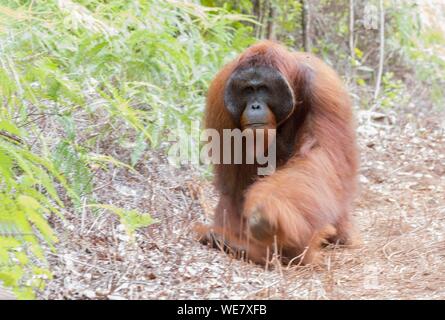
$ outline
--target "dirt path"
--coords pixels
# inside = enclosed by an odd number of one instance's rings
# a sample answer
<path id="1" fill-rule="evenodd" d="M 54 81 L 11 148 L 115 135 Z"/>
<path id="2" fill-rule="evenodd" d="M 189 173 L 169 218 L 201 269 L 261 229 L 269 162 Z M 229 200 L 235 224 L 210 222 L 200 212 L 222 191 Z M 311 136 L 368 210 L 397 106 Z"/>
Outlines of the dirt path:
<path id="1" fill-rule="evenodd" d="M 57 255 L 50 255 L 50 261 L 55 277 L 41 294 L 40 298 L 176 299 L 217 298 L 240 299 L 271 298 L 287 299 L 418 298 L 445 299 L 445 125 L 440 119 L 400 121 L 391 125 L 384 125 L 390 118 L 378 116 L 368 122 L 362 114 L 359 129 L 359 142 L 362 156 L 361 179 L 361 191 L 354 214 L 363 239 L 363 245 L 355 249 L 333 247 L 323 250 L 323 261 L 322 265 L 289 268 L 278 266 L 271 271 L 233 259 L 219 252 L 200 245 L 194 240 L 190 229 L 194 221 L 202 221 L 210 212 L 216 198 L 209 183 L 198 180 L 198 173 L 170 168 L 160 157 L 154 156 L 138 167 L 139 174 L 132 174 L 127 171 L 100 172 L 96 179 L 96 195 L 102 202 L 150 213 L 161 222 L 138 232 L 135 241 L 130 241 L 116 218 L 108 213 L 96 216 L 86 211 L 81 215 L 67 213 L 67 224 L 55 222 L 60 241 Z"/>

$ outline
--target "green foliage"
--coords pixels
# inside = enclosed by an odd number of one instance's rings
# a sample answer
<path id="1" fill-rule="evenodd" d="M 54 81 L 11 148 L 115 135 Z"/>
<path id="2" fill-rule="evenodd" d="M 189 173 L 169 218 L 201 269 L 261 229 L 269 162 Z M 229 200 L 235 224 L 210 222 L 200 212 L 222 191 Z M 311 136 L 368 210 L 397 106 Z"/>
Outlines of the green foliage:
<path id="1" fill-rule="evenodd" d="M 404 83 L 399 79 L 394 79 L 394 75 L 391 71 L 383 75 L 382 80 L 382 86 L 383 88 L 381 96 L 379 98 L 379 105 L 386 109 L 393 108 L 403 106 L 409 101 L 409 97 L 406 93 L 406 87 Z"/>
<path id="2" fill-rule="evenodd" d="M 117 215 L 120 219 L 121 222 L 125 228 L 130 237 L 134 238 L 134 233 L 137 229 L 145 227 L 155 222 L 147 213 L 141 213 L 135 210 L 126 210 L 111 205 L 99 204 L 93 204 L 88 207 L 103 209 L 110 211 Z"/>
<path id="3" fill-rule="evenodd" d="M 275 18 L 277 38 L 282 42 L 287 45 L 292 46 L 292 45 L 296 46 L 299 50 L 303 50 L 301 38 L 301 19 L 302 11 L 301 2 L 297 1 L 275 0 L 271 2 L 276 11 L 276 18 Z"/>
<path id="4" fill-rule="evenodd" d="M 45 284 L 44 280 L 50 277 L 42 246 L 43 242 L 52 250 L 57 239 L 46 219 L 52 213 L 60 215 L 58 207 L 63 205 L 57 194 L 54 184 L 55 177 L 61 185 L 67 186 L 65 180 L 57 171 L 51 162 L 33 153 L 21 143 L 21 130 L 8 120 L 2 119 L 0 123 L 0 282 L 13 289 L 18 298 L 27 299 L 34 297 L 33 289 L 42 289 Z"/>
<path id="5" fill-rule="evenodd" d="M 429 89 L 431 98 L 433 103 L 439 106 L 443 105 L 445 96 L 443 88 L 445 85 L 445 56 L 443 52 L 445 45 L 445 35 L 440 30 L 443 26 L 444 12 L 435 16 L 425 10 L 423 12 L 423 19 L 431 19 L 428 23 L 422 22 L 420 14 L 421 7 L 412 1 L 401 2 L 396 8 L 388 9 L 388 18 L 390 22 L 388 29 L 389 38 L 387 41 L 391 57 L 388 62 L 390 64 L 407 66 L 411 68 L 414 72 L 415 77 L 421 81 Z"/>
<path id="6" fill-rule="evenodd" d="M 162 140 L 162 130 L 176 128 L 178 121 L 187 124 L 192 120 L 200 118 L 205 90 L 210 79 L 225 61 L 254 40 L 248 35 L 249 29 L 240 22 L 251 21 L 247 17 L 218 8 L 207 8 L 190 2 L 150 1 L 131 2 L 114 0 L 102 6 L 99 1 L 81 1 L 77 3 L 65 1 L 33 4 L 31 13 L 34 19 L 16 23 L 12 31 L 15 37 L 14 41 L 6 42 L 5 49 L 22 59 L 17 71 L 27 81 L 36 85 L 26 87 L 26 96 L 39 103 L 43 99 L 48 99 L 57 103 L 54 107 L 61 105 L 71 108 L 81 106 L 93 115 L 98 109 L 91 105 L 91 99 L 99 102 L 101 97 L 106 101 L 98 107 L 105 109 L 109 114 L 111 125 L 124 121 L 133 129 L 122 132 L 123 136 L 134 136 L 134 131 L 143 134 L 152 147 L 157 147 Z M 18 13 L 24 9 L 14 1 L 10 4 Z M 26 36 L 18 32 L 27 27 Z M 23 7 L 28 6 L 29 2 L 22 2 Z"/>
<path id="7" fill-rule="evenodd" d="M 92 189 L 91 181 L 92 175 L 85 158 L 87 157 L 85 151 L 80 148 L 75 149 L 75 146 L 67 140 L 65 140 L 58 143 L 55 147 L 52 155 L 52 159 L 56 168 L 64 174 L 75 194 L 79 197 L 90 193 Z M 78 201 L 75 204 L 80 205 Z"/>

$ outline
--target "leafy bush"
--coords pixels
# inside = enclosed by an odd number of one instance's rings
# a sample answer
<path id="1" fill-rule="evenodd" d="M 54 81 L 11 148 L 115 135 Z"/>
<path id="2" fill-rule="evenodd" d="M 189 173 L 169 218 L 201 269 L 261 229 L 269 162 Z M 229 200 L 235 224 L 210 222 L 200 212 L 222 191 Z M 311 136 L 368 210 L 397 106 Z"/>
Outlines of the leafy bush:
<path id="1" fill-rule="evenodd" d="M 66 186 L 65 180 L 55 169 L 52 163 L 33 153 L 23 143 L 21 139 L 21 132 L 11 121 L 1 120 L 0 125 L 0 280 L 4 285 L 12 287 L 18 298 L 32 298 L 34 289 L 44 287 L 44 280 L 50 277 L 41 243 L 44 242 L 52 251 L 57 238 L 48 223 L 47 218 L 50 213 L 60 214 L 57 207 L 63 205 L 56 192 L 53 179 L 56 178 L 61 184 Z"/>

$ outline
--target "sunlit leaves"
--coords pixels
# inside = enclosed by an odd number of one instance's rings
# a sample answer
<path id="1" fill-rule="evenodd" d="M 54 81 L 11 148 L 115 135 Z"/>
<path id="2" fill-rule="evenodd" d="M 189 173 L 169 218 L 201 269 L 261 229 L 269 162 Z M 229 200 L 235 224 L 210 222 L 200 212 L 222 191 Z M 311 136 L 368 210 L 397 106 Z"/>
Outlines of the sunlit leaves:
<path id="1" fill-rule="evenodd" d="M 56 172 L 51 163 L 29 151 L 26 147 L 0 134 L 0 280 L 4 285 L 12 287 L 18 298 L 32 298 L 34 289 L 41 288 L 44 282 L 37 279 L 41 273 L 49 275 L 46 265 L 46 261 L 42 246 L 43 241 L 52 249 L 57 239 L 47 220 L 47 216 L 52 212 L 58 213 L 55 204 L 62 205 L 54 186 L 54 175 L 58 177 L 61 183 L 65 184 L 64 179 Z M 0 120 L 0 129 L 19 136 L 20 131 L 12 122 L 5 120 Z M 51 172 L 55 174 L 50 176 Z"/>

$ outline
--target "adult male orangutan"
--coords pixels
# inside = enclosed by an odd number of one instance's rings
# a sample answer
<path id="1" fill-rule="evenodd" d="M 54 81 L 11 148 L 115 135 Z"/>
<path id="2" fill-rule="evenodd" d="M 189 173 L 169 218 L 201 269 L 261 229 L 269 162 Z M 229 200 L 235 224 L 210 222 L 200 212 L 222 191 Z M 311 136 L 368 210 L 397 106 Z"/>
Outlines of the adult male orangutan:
<path id="1" fill-rule="evenodd" d="M 353 116 L 350 99 L 335 71 L 313 55 L 302 52 L 291 52 L 275 42 L 263 41 L 252 46 L 223 68 L 216 76 L 209 89 L 205 114 L 205 128 L 218 130 L 222 139 L 224 129 L 238 129 L 255 134 L 260 129 L 275 129 L 276 170 L 270 175 L 258 176 L 259 163 L 226 164 L 222 163 L 214 165 L 215 185 L 220 194 L 212 227 L 197 226 L 201 241 L 237 253 L 242 252 L 249 260 L 263 264 L 275 254 L 285 262 L 312 263 L 324 241 L 348 244 L 352 242 L 353 226 L 351 220 L 352 203 L 356 190 L 358 159 Z"/>

